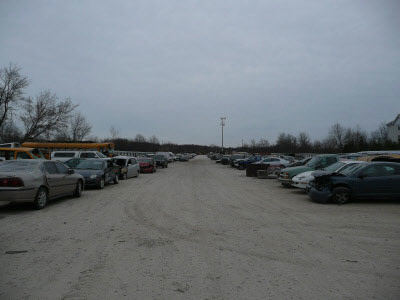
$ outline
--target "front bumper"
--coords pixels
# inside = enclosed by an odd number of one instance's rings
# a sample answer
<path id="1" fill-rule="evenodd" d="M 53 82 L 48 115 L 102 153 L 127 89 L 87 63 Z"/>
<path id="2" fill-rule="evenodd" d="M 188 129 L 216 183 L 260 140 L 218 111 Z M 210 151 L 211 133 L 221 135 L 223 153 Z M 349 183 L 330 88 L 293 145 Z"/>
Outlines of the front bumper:
<path id="1" fill-rule="evenodd" d="M 1 188 L 0 191 L 0 201 L 25 202 L 33 202 L 36 196 L 37 190 L 36 188 L 28 188 L 22 187 L 24 188 Z"/>
<path id="2" fill-rule="evenodd" d="M 292 184 L 290 184 L 294 187 L 306 190 L 308 185 L 308 182 L 300 181 L 292 181 Z"/>
<path id="3" fill-rule="evenodd" d="M 278 181 L 282 183 L 283 185 L 287 185 L 288 186 L 292 185 L 293 181 L 291 180 L 293 179 L 287 178 L 278 177 Z"/>
<path id="4" fill-rule="evenodd" d="M 312 200 L 313 201 L 321 203 L 326 203 L 330 201 L 332 196 L 332 194 L 330 190 L 326 188 L 325 189 L 320 191 L 313 187 L 311 187 L 309 192 L 308 194 L 309 196 Z"/>
<path id="5" fill-rule="evenodd" d="M 90 178 L 86 177 L 88 178 L 84 178 L 85 184 L 85 186 L 98 186 L 100 182 L 101 177 L 94 178 Z"/>

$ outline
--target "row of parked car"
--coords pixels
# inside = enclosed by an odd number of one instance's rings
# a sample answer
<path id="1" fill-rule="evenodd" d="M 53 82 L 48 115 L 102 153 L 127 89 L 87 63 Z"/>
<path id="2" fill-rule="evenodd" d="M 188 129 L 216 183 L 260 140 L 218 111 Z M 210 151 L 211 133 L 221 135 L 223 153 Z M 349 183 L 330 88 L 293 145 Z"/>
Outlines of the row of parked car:
<path id="1" fill-rule="evenodd" d="M 85 187 L 91 187 L 102 189 L 108 184 L 118 184 L 120 179 L 124 180 L 134 177 L 138 177 L 140 173 L 152 173 L 156 172 L 158 168 L 167 168 L 169 163 L 175 160 L 190 159 L 193 155 L 182 154 L 176 159 L 164 153 L 150 153 L 146 156 L 140 157 L 118 156 L 112 157 L 108 157 L 97 151 L 55 151 L 51 153 L 51 160 L 47 160 L 42 158 L 34 159 L 11 159 L 0 162 L 0 201 L 23 202 L 33 202 L 35 209 L 41 209 L 45 207 L 49 200 L 65 196 L 72 195 L 76 197 L 80 197 Z"/>
<path id="2" fill-rule="evenodd" d="M 304 190 L 312 200 L 322 203 L 332 202 L 343 204 L 355 199 L 373 198 L 378 199 L 400 199 L 400 154 L 383 152 L 370 154 L 345 154 L 341 155 L 331 154 L 322 154 L 302 158 L 278 154 L 266 156 L 256 155 L 250 155 L 246 153 L 237 153 L 230 155 L 210 154 L 209 157 L 219 163 L 232 166 L 240 170 L 246 170 L 246 175 L 251 177 L 268 178 L 275 178 L 285 187 L 292 187 Z"/>

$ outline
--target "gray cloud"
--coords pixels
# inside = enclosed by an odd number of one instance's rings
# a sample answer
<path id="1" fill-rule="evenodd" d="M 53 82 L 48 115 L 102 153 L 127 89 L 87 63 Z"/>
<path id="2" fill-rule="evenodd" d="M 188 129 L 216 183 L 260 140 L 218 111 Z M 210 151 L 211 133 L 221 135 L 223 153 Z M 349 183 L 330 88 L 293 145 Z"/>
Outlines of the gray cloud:
<path id="1" fill-rule="evenodd" d="M 4 65 L 11 61 L 19 64 L 32 81 L 29 92 L 33 94 L 45 88 L 50 88 L 60 96 L 72 98 L 94 126 L 95 135 L 107 136 L 110 125 L 116 126 L 124 136 L 132 137 L 138 133 L 158 136 L 162 139 L 182 143 L 219 143 L 218 118 L 223 115 L 227 117 L 226 143 L 237 146 L 242 140 L 265 137 L 273 141 L 281 131 L 296 133 L 303 130 L 309 132 L 314 139 L 324 136 L 332 123 L 339 121 L 348 126 L 359 125 L 368 130 L 374 129 L 382 121 L 390 121 L 400 110 L 400 6 L 398 1 L 152 1 L 137 1 L 1 1 L 0 6 L 0 64 Z"/>

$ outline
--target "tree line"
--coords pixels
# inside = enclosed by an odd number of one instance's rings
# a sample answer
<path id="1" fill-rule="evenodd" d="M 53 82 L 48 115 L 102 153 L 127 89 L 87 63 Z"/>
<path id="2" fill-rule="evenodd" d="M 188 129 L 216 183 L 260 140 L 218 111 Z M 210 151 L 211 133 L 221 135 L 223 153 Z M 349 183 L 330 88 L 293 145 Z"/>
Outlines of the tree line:
<path id="1" fill-rule="evenodd" d="M 110 137 L 104 140 L 94 137 L 89 137 L 92 127 L 84 115 L 77 110 L 78 106 L 72 102 L 70 98 L 61 99 L 54 93 L 46 89 L 34 96 L 25 96 L 25 90 L 29 84 L 28 78 L 21 74 L 21 69 L 13 64 L 0 69 L 0 142 L 20 142 L 33 140 L 40 141 L 82 141 L 88 138 L 95 142 L 106 141 L 111 141 L 115 143 L 116 149 L 123 151 L 141 151 L 145 152 L 168 151 L 176 153 L 193 152 L 197 153 L 220 152 L 221 148 L 216 145 L 202 145 L 188 144 L 180 145 L 169 142 L 161 143 L 156 136 L 146 137 L 141 134 L 137 134 L 134 139 L 120 138 L 119 131 L 112 125 L 110 129 Z M 324 139 L 312 141 L 309 135 L 305 132 L 300 132 L 297 136 L 290 133 L 280 133 L 274 144 L 263 138 L 258 141 L 253 139 L 239 147 L 224 148 L 225 152 L 240 151 L 256 153 L 344 153 L 371 150 L 385 150 L 400 149 L 400 144 L 389 141 L 386 124 L 381 124 L 377 130 L 369 133 L 357 126 L 353 128 L 347 128 L 338 123 L 332 125 L 327 135 Z"/>

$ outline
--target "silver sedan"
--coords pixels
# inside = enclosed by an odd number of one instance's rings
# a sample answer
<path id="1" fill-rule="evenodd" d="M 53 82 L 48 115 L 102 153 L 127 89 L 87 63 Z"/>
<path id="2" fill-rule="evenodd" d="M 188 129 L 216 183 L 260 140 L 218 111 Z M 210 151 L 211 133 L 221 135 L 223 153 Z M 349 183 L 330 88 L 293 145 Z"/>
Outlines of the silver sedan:
<path id="1" fill-rule="evenodd" d="M 45 207 L 49 200 L 70 195 L 77 197 L 81 196 L 84 184 L 84 179 L 81 175 L 77 174 L 62 163 L 57 161 L 49 161 L 40 159 L 36 160 L 23 160 L 5 161 L 0 164 L 0 201 L 25 202 L 33 202 L 35 209 L 41 209 Z"/>

